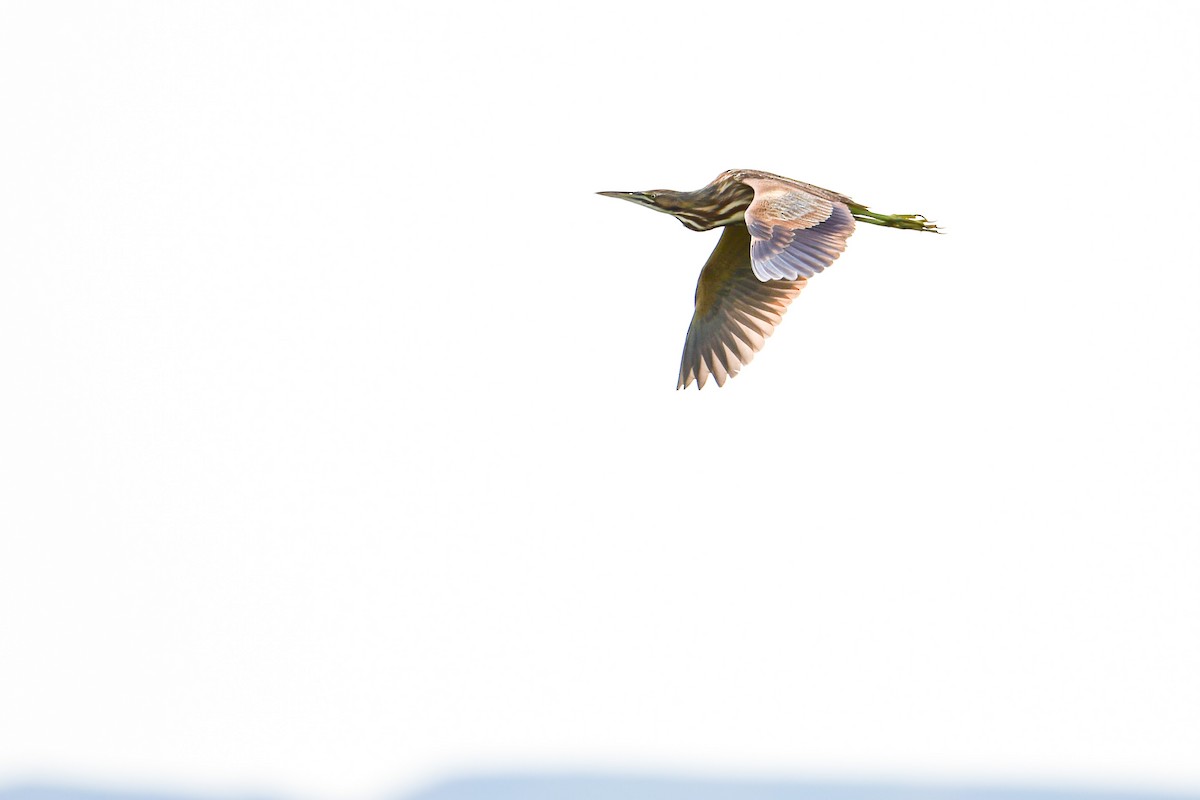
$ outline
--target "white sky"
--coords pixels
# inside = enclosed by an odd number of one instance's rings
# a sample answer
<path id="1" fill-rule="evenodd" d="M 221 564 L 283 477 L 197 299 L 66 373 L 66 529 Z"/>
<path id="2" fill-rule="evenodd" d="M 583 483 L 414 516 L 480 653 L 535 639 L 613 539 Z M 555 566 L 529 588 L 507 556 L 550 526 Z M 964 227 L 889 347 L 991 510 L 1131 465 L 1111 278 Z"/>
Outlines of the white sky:
<path id="1" fill-rule="evenodd" d="M 1192 4 L 653 4 L 115 3 L 6 3 L 0 6 L 0 341 L 5 412 L 0 420 L 0 782 L 28 777 L 274 791 L 312 797 L 372 797 L 461 769 L 612 768 L 721 774 L 881 776 L 1071 782 L 1200 789 L 1200 260 L 1195 252 L 1200 176 L 1200 6 Z M 839 190 L 884 212 L 925 212 L 950 232 L 936 237 L 862 226 L 835 267 L 814 279 L 758 359 L 722 390 L 673 391 L 696 275 L 717 237 L 591 192 L 610 189 L 696 188 L 731 166 L 765 169 Z"/>

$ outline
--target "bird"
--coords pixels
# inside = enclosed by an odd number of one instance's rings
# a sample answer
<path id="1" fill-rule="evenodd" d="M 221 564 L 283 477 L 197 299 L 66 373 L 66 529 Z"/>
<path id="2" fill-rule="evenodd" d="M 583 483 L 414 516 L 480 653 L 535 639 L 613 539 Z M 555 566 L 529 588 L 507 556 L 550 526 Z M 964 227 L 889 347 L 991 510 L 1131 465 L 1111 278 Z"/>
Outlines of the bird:
<path id="1" fill-rule="evenodd" d="M 711 374 L 719 387 L 751 361 L 780 322 L 789 305 L 805 286 L 808 278 L 824 270 L 841 255 L 857 221 L 891 228 L 941 233 L 937 225 L 920 214 L 889 215 L 876 213 L 842 194 L 768 172 L 748 169 L 726 170 L 705 187 L 695 191 L 602 191 L 597 194 L 624 200 L 673 216 L 692 231 L 707 231 L 723 226 L 724 232 L 701 271 L 695 293 L 695 307 L 684 345 L 677 389 L 685 389 L 694 382 L 701 390 Z"/>

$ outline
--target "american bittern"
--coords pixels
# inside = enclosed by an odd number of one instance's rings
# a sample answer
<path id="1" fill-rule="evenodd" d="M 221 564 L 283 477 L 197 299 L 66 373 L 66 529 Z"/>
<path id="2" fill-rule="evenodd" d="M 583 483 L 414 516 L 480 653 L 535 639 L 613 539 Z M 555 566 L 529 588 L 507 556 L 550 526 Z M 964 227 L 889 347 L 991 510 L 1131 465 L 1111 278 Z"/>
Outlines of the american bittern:
<path id="1" fill-rule="evenodd" d="M 724 226 L 724 232 L 700 274 L 695 297 L 695 309 L 685 343 L 677 388 L 685 388 L 694 381 L 702 389 L 710 373 L 720 387 L 749 363 L 782 318 L 790 302 L 805 287 L 807 278 L 822 271 L 840 256 L 857 221 L 895 228 L 938 232 L 936 225 L 919 215 L 880 215 L 840 194 L 815 186 L 757 170 L 728 170 L 698 191 L 599 192 L 675 216 L 688 228 L 701 232 Z"/>

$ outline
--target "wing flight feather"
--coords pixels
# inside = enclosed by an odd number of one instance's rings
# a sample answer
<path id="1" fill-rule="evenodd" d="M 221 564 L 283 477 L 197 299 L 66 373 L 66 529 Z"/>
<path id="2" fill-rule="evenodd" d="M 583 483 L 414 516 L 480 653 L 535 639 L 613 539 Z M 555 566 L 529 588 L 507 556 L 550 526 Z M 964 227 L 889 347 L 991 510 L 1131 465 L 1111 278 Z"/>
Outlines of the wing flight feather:
<path id="1" fill-rule="evenodd" d="M 721 238 L 701 272 L 696 291 L 696 305 L 685 343 L 677 388 L 685 388 L 693 382 L 701 389 L 711 375 L 720 387 L 750 362 L 782 319 L 789 304 L 805 286 L 806 279 L 759 281 L 751 267 L 751 237 L 746 225 L 734 224 L 725 227 Z"/>

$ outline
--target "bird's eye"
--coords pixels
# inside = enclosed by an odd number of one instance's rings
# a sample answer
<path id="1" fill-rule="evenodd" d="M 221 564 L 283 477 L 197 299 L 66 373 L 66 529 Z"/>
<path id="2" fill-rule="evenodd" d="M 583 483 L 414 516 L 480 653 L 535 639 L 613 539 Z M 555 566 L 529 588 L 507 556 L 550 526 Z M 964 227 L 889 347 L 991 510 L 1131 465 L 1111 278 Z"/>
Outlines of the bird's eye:
<path id="1" fill-rule="evenodd" d="M 658 193 L 654 192 L 647 192 L 646 195 L 649 199 L 656 199 Z"/>

